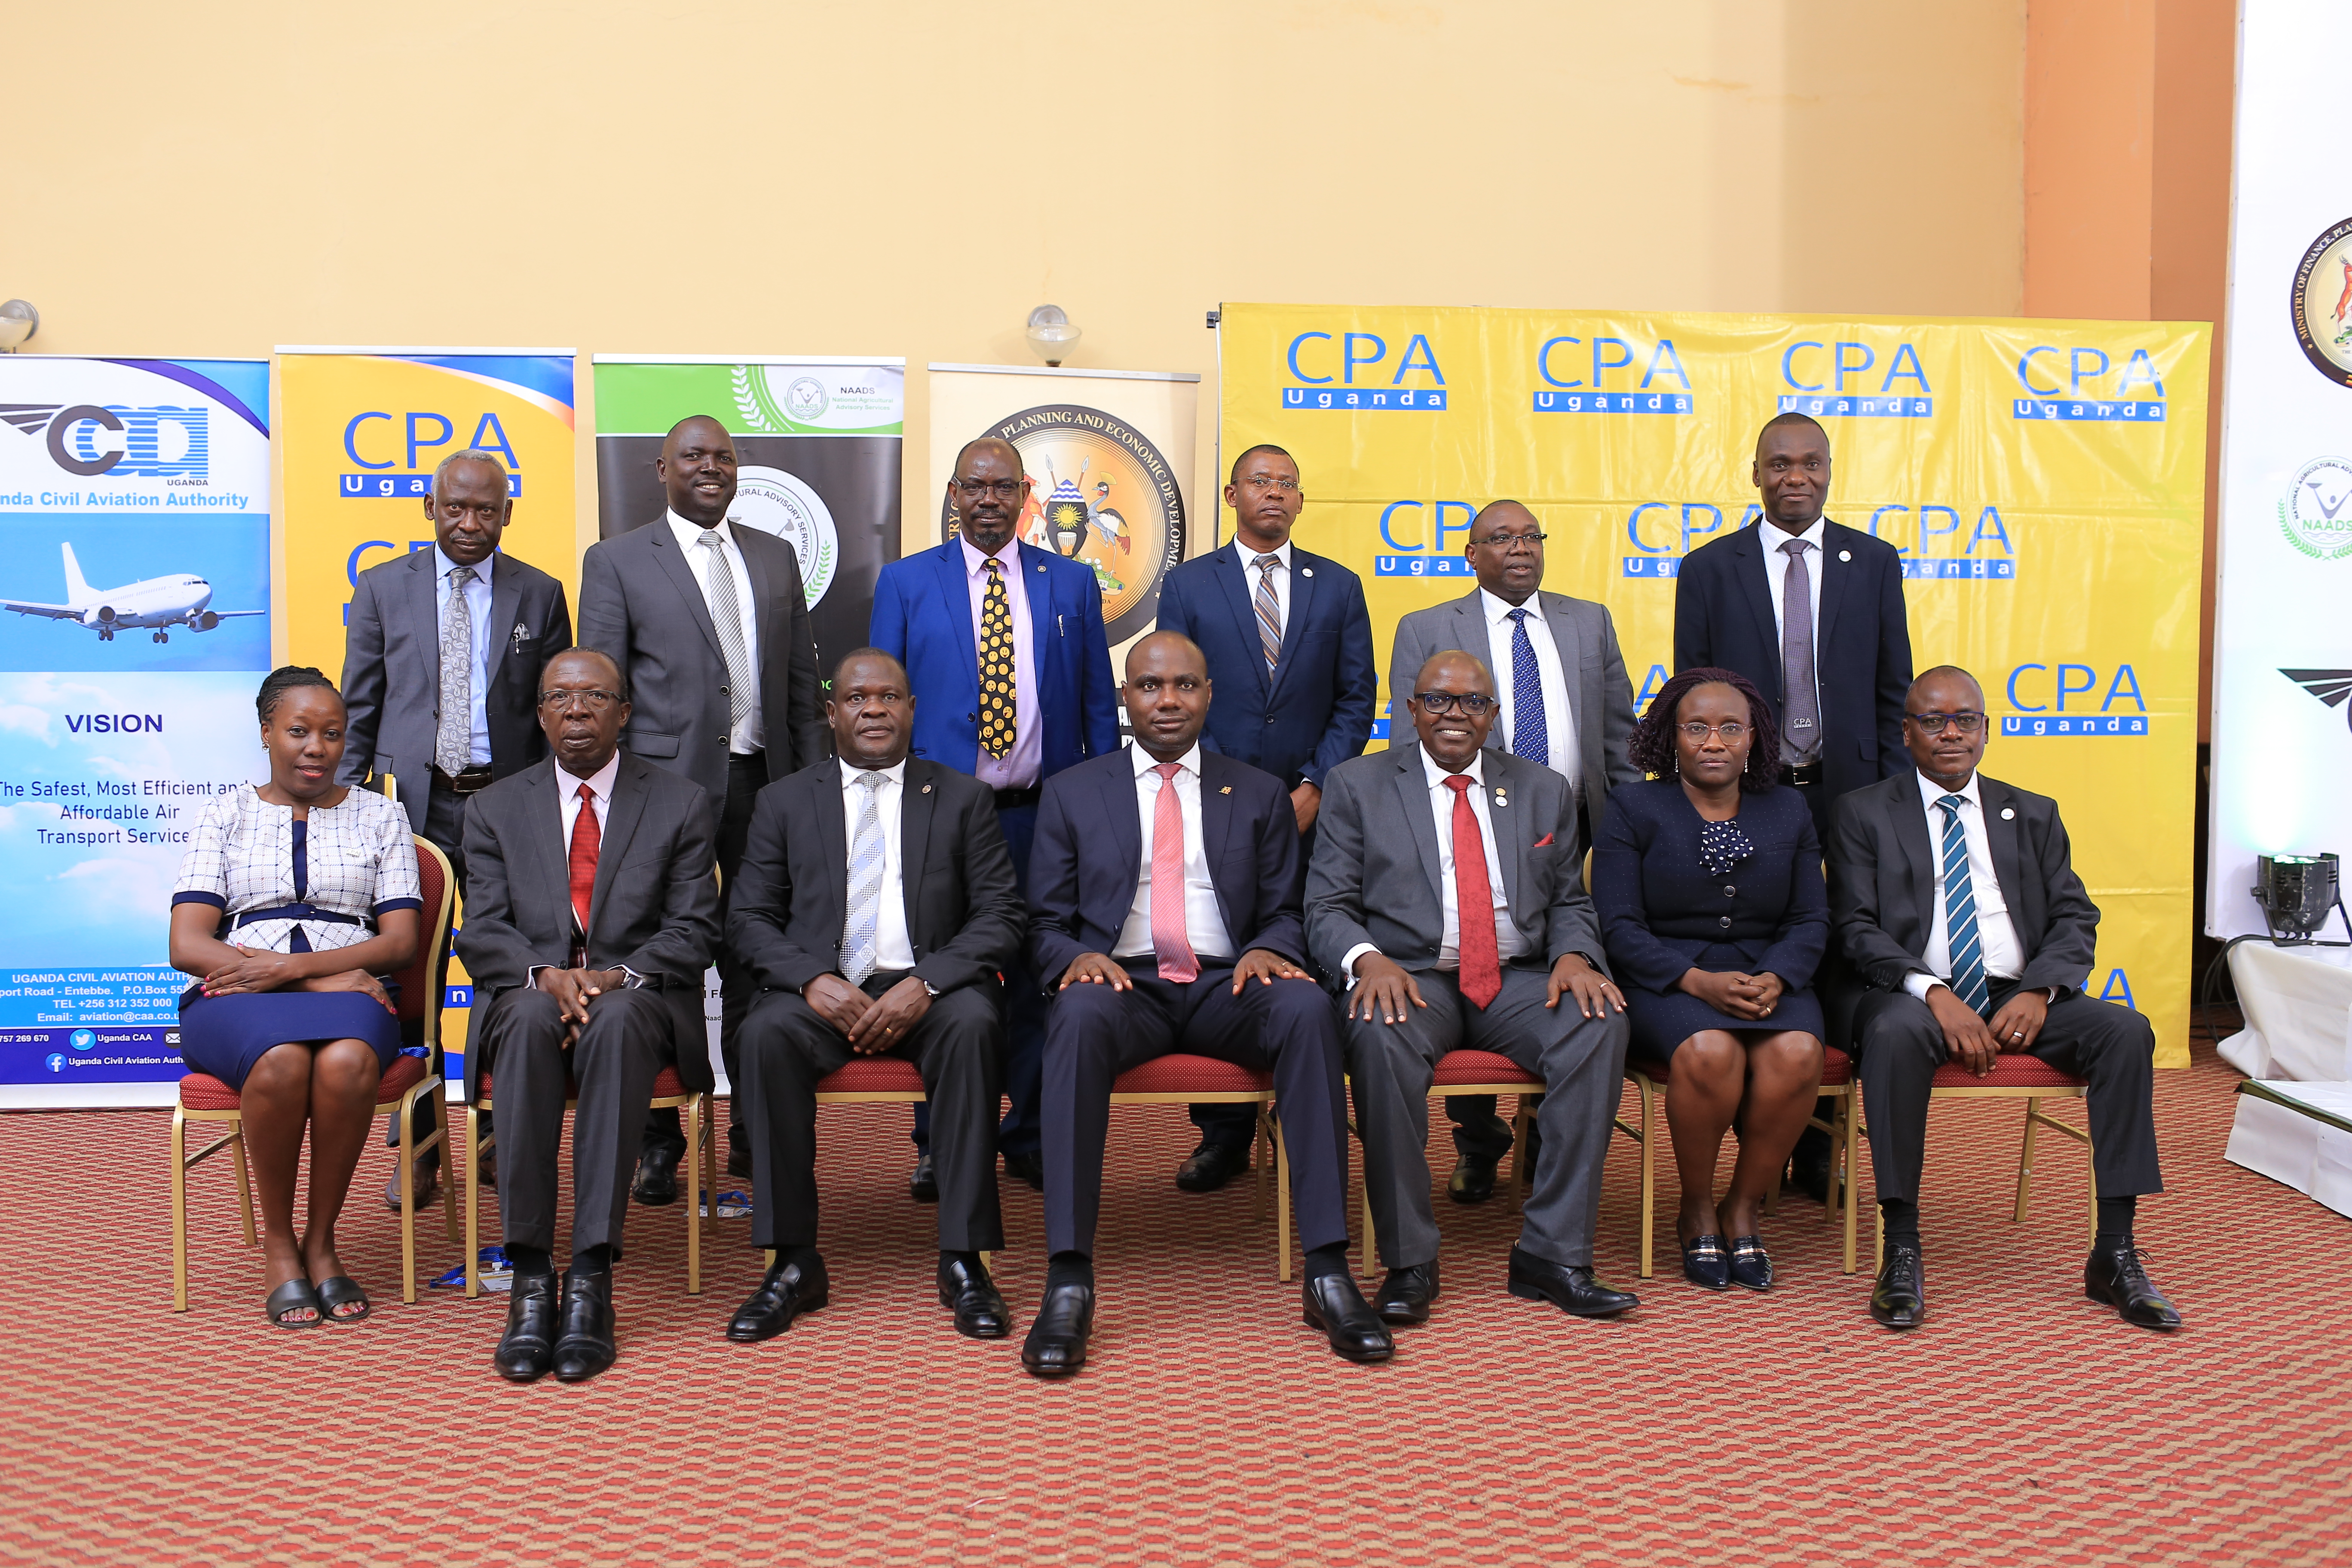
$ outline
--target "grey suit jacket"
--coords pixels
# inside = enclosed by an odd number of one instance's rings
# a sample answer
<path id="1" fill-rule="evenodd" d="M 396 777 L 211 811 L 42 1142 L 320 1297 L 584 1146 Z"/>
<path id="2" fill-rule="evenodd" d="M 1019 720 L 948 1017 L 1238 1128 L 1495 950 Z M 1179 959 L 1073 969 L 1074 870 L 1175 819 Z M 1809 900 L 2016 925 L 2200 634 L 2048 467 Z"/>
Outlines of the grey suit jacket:
<path id="1" fill-rule="evenodd" d="M 614 658 L 629 684 L 634 713 L 622 742 L 633 754 L 690 777 L 710 794 L 714 811 L 722 810 L 727 797 L 730 701 L 728 671 L 707 604 L 666 517 L 591 546 L 583 560 L 579 642 Z M 767 779 L 782 779 L 831 752 L 819 706 L 819 674 L 797 558 L 791 545 L 757 529 L 739 526 L 730 531 L 744 560 L 758 626 L 758 697 L 762 711 Z"/>
<path id="2" fill-rule="evenodd" d="M 1609 609 L 1600 604 L 1539 590 L 1536 596 L 1559 654 L 1580 754 L 1580 786 L 1588 824 L 1599 824 L 1611 786 L 1640 782 L 1644 775 L 1630 762 L 1628 747 L 1634 722 L 1632 692 Z M 1406 704 L 1422 665 L 1435 653 L 1457 647 L 1475 655 L 1493 671 L 1496 662 L 1477 589 L 1464 597 L 1408 614 L 1398 624 L 1390 668 L 1391 741 L 1412 731 Z M 1488 746 L 1500 750 L 1502 725 L 1491 731 Z"/>
<path id="3" fill-rule="evenodd" d="M 623 752 L 602 837 L 590 907 L 587 954 L 591 968 L 629 968 L 660 992 L 670 1017 L 679 1074 L 689 1088 L 709 1089 L 712 1085 L 703 1012 L 703 977 L 721 938 L 715 867 L 715 817 L 709 797 L 692 782 Z M 568 964 L 575 921 L 558 795 L 560 771 L 551 757 L 469 796 L 465 815 L 464 845 L 467 861 L 467 910 L 456 948 L 474 983 L 488 994 L 477 1003 L 477 1019 L 499 994 L 529 984 L 533 967 Z M 475 1099 L 481 1052 L 467 1052 L 467 1099 Z"/>
<path id="4" fill-rule="evenodd" d="M 1342 959 L 1365 942 L 1411 972 L 1434 966 L 1443 935 L 1438 845 L 1422 748 L 1415 741 L 1340 763 L 1327 775 L 1306 893 L 1307 942 L 1316 963 L 1340 985 Z M 1547 969 L 1568 952 L 1579 953 L 1605 973 L 1607 965 L 1594 910 L 1584 889 L 1576 804 L 1564 778 L 1553 770 L 1491 750 L 1482 758 L 1486 797 L 1502 866 L 1506 899 L 1523 947 L 1513 966 Z"/>
<path id="5" fill-rule="evenodd" d="M 348 610 L 346 658 L 341 684 L 347 706 L 346 747 L 337 781 L 348 787 L 387 773 L 400 780 L 399 797 L 417 835 L 423 835 L 436 749 L 440 696 L 440 617 L 435 591 L 436 552 L 428 548 L 378 563 L 359 574 Z M 488 562 L 492 602 L 485 710 L 494 778 L 505 778 L 545 756 L 547 746 L 535 713 L 539 677 L 547 658 L 572 647 L 572 626 L 563 586 L 549 574 L 499 552 Z"/>

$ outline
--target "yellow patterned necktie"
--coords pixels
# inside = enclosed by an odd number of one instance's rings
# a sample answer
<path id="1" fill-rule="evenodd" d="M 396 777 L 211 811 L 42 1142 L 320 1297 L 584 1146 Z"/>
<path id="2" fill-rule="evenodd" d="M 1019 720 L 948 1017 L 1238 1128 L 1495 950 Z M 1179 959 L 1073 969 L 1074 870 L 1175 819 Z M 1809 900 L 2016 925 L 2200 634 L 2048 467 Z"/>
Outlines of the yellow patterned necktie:
<path id="1" fill-rule="evenodd" d="M 1017 734 L 1014 670 L 1014 638 L 1001 562 L 992 557 L 985 563 L 988 575 L 982 607 L 980 647 L 981 658 L 980 744 L 988 756 L 1001 760 L 1013 751 Z"/>

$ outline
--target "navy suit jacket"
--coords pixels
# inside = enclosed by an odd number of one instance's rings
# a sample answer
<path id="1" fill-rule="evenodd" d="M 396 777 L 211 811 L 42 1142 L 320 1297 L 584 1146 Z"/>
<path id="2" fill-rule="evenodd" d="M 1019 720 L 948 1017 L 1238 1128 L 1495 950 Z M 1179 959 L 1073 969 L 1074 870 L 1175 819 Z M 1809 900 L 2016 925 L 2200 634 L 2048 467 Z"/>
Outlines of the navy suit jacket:
<path id="1" fill-rule="evenodd" d="M 975 627 L 961 541 L 953 541 L 883 566 L 875 589 L 869 641 L 905 665 L 916 702 L 911 752 L 969 773 L 979 762 L 979 678 Z M 1103 756 L 1119 748 L 1117 706 L 1098 587 L 1089 566 L 1022 542 L 1017 548 L 1030 623 L 1033 686 L 1039 712 L 1015 715 L 1018 724 L 1042 722 L 1042 776 L 1050 777 L 1088 757 Z"/>
<path id="2" fill-rule="evenodd" d="M 1158 609 L 1158 628 L 1181 632 L 1202 647 L 1213 691 L 1202 744 L 1295 785 L 1305 781 L 1320 786 L 1328 769 L 1362 752 L 1370 737 L 1378 690 L 1370 629 L 1360 579 L 1338 563 L 1292 546 L 1288 605 L 1279 660 L 1270 680 L 1261 649 L 1254 596 L 1256 580 L 1238 541 L 1175 567 L 1162 581 Z"/>
<path id="3" fill-rule="evenodd" d="M 1912 769 L 1901 735 L 1901 718 L 1913 671 L 1898 552 L 1891 544 L 1865 533 L 1829 521 L 1817 564 L 1822 575 L 1815 665 L 1822 705 L 1823 788 L 1832 798 Z M 1681 563 L 1675 596 L 1675 665 L 1677 671 L 1700 667 L 1727 668 L 1745 676 L 1773 703 L 1776 721 L 1782 713 L 1780 639 L 1772 606 L 1762 532 L 1770 528 L 1776 543 L 1786 536 L 1761 521 L 1692 552 Z"/>
<path id="4" fill-rule="evenodd" d="M 1082 952 L 1112 952 L 1134 900 L 1145 850 L 1132 763 L 1125 748 L 1058 774 L 1045 786 L 1029 865 L 1030 956 L 1045 993 L 1053 994 L 1071 961 Z M 1306 952 L 1301 909 L 1302 879 L 1295 809 L 1280 779 L 1203 748 L 1201 782 L 1202 848 L 1235 955 L 1262 947 L 1304 965 Z"/>

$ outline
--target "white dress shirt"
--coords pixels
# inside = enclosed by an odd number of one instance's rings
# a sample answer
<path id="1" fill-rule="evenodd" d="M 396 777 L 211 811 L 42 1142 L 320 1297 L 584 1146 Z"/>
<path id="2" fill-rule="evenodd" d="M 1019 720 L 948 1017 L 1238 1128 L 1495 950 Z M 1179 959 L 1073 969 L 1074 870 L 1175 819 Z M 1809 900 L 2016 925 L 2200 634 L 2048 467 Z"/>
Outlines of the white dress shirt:
<path id="1" fill-rule="evenodd" d="M 2014 980 L 2021 973 L 2026 960 L 1992 864 L 1980 799 L 1980 775 L 1973 773 L 1958 790 L 1947 790 L 1924 774 L 1915 772 L 1922 795 L 1930 849 L 1932 916 L 1927 945 L 1920 958 L 1927 972 L 1914 972 L 1906 977 L 1905 985 L 1911 994 L 1924 1001 L 1932 987 L 1948 984 L 1950 973 L 1948 913 L 1943 874 L 1944 811 L 1935 803 L 1947 795 L 1958 795 L 1966 803 L 1959 810 L 1984 970 L 1989 983 L 1996 978 Z"/>
<path id="2" fill-rule="evenodd" d="M 1515 715 L 1513 649 L 1515 625 L 1508 616 L 1516 607 L 1529 611 L 1524 621 L 1542 686 L 1549 766 L 1567 778 L 1573 789 L 1580 784 L 1580 754 L 1562 663 L 1538 595 L 1531 595 L 1523 606 L 1515 606 L 1483 588 L 1477 591 L 1488 630 L 1492 678 L 1500 708 L 1495 730 L 1503 750 L 1511 749 L 1510 728 Z"/>
<path id="3" fill-rule="evenodd" d="M 743 718 L 730 732 L 730 751 L 736 755 L 748 755 L 762 750 L 764 743 L 763 717 L 758 685 L 761 669 L 757 612 L 751 577 L 731 528 L 731 519 L 723 519 L 715 528 L 733 575 L 739 618 L 747 662 L 747 676 L 754 684 Z M 666 513 L 709 610 L 710 606 L 709 552 L 699 542 L 704 529 L 670 510 Z"/>
<path id="4" fill-rule="evenodd" d="M 559 763 L 552 773 L 558 797 L 561 846 L 567 863 L 577 815 L 583 804 L 578 792 L 583 783 L 588 787 L 599 833 L 599 868 L 610 847 L 603 845 L 603 832 L 608 821 L 612 795 L 617 778 L 620 752 L 618 748 L 597 773 L 583 779 L 566 772 Z M 629 988 L 643 985 L 643 977 L 622 965 Z M 528 971 L 530 981 L 534 984 L 537 973 L 550 965 L 533 965 Z M 577 926 L 576 908 L 572 923 Z"/>
<path id="5" fill-rule="evenodd" d="M 1458 971 L 1460 920 L 1453 829 L 1455 792 L 1444 783 L 1451 774 L 1425 751 L 1422 752 L 1438 848 L 1438 888 L 1442 914 L 1442 931 L 1435 969 Z M 1490 918 L 1495 922 L 1497 960 L 1506 965 L 1524 949 L 1516 921 L 1511 917 L 1502 879 L 1500 857 L 1490 814 L 1488 792 L 1483 782 L 1483 752 L 1460 772 L 1474 781 L 1465 795 L 1470 802 L 1483 841 L 1492 897 Z M 1356 982 L 1355 966 L 1361 955 L 1377 950 L 1367 942 L 1349 950 L 1341 963 L 1350 990 Z"/>
<path id="6" fill-rule="evenodd" d="M 492 760 L 487 720 L 486 701 L 488 654 L 495 629 L 491 625 L 493 595 L 489 579 L 495 556 L 473 566 L 474 580 L 467 585 L 466 595 L 472 634 L 471 660 L 468 689 L 470 700 L 469 762 L 476 765 L 488 765 Z M 436 606 L 438 624 L 446 626 L 452 581 L 450 574 L 460 568 L 437 545 L 434 545 Z"/>
<path id="7" fill-rule="evenodd" d="M 977 746 L 973 776 L 994 789 L 1026 789 L 1042 784 L 1042 719 L 1037 698 L 1035 646 L 1017 540 L 1009 539 L 994 558 L 1001 563 L 1014 647 L 1014 741 L 1012 749 L 1000 760 Z M 983 624 L 989 556 L 960 535 L 968 581 L 976 675 L 980 666 L 980 630 Z"/>
<path id="8" fill-rule="evenodd" d="M 876 966 L 878 971 L 900 972 L 912 970 L 915 963 L 906 914 L 902 862 L 901 817 L 906 765 L 904 758 L 896 765 L 880 771 L 887 781 L 875 790 L 876 806 L 884 849 L 884 865 L 877 913 Z M 864 768 L 845 759 L 841 759 L 845 854 L 854 860 L 858 824 L 863 812 L 866 791 L 857 780 Z"/>
<path id="9" fill-rule="evenodd" d="M 1826 519 L 1817 517 L 1810 526 L 1793 536 L 1780 529 L 1778 524 L 1765 520 L 1755 524 L 1767 554 L 1766 570 L 1780 647 L 1785 647 L 1785 621 L 1786 575 L 1792 558 L 1781 548 L 1794 539 L 1802 539 L 1812 547 L 1803 552 L 1809 577 L 1810 603 L 1807 610 L 1812 625 L 1817 713 L 1819 681 L 1822 653 L 1820 643 L 1819 610 L 1825 567 L 1823 562 Z"/>
<path id="10" fill-rule="evenodd" d="M 1180 771 L 1167 782 L 1154 771 L 1159 763 L 1139 743 L 1128 748 L 1134 772 L 1141 832 L 1139 879 L 1134 897 L 1111 956 L 1119 959 L 1146 958 L 1155 955 L 1151 926 L 1152 861 L 1159 793 L 1169 783 L 1174 785 L 1183 819 L 1186 925 L 1189 942 L 1196 959 L 1232 959 L 1238 955 L 1226 926 L 1206 861 L 1202 833 L 1201 784 L 1202 750 L 1197 743 L 1176 762 Z"/>
<path id="11" fill-rule="evenodd" d="M 1274 550 L 1262 552 L 1247 545 L 1237 537 L 1232 546 L 1244 571 L 1245 589 L 1254 607 L 1258 585 L 1262 574 L 1255 563 L 1259 554 L 1271 554 L 1281 563 L 1271 574 L 1280 632 L 1286 637 L 1291 606 L 1292 544 L 1288 540 Z"/>

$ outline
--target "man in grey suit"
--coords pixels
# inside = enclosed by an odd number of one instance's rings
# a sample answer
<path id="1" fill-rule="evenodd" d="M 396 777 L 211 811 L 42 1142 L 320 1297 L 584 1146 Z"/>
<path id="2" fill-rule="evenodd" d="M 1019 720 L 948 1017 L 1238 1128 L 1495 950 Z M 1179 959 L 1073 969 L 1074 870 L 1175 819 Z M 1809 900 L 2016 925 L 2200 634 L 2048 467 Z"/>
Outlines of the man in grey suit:
<path id="1" fill-rule="evenodd" d="M 709 797 L 689 781 L 618 750 L 619 734 L 631 716 L 625 679 L 610 658 L 585 648 L 557 656 L 541 675 L 540 712 L 553 756 L 479 793 L 467 807 L 466 837 L 473 879 L 458 952 L 488 1003 L 478 1015 L 478 1047 L 467 1053 L 467 1099 L 478 1100 L 493 1071 L 500 1121 L 496 1146 L 503 1242 L 516 1271 L 508 1321 L 495 1360 L 501 1376 L 525 1383 L 551 1371 L 567 1383 L 593 1377 L 614 1360 L 610 1268 L 620 1255 L 627 1188 L 656 1077 L 671 1061 L 688 1089 L 712 1086 L 703 1026 L 701 978 L 720 937 Z M 572 1254 L 559 1300 L 552 1265 L 559 1155 L 568 1082 L 575 1082 Z"/>
<path id="2" fill-rule="evenodd" d="M 1610 612 L 1602 604 L 1542 591 L 1545 534 L 1530 510 L 1516 500 L 1491 501 L 1473 521 L 1465 550 L 1480 586 L 1464 597 L 1407 615 L 1398 625 L 1391 667 L 1391 732 L 1397 732 L 1413 677 L 1431 654 L 1457 647 L 1475 655 L 1490 672 L 1500 703 L 1486 743 L 1560 773 L 1572 790 L 1581 841 L 1590 844 L 1612 785 L 1642 780 L 1627 752 L 1634 721 L 1631 691 Z M 1512 1134 L 1489 1095 L 1448 1098 L 1458 1159 L 1447 1186 L 1454 1202 L 1476 1203 L 1492 1196 L 1499 1159 L 1512 1148 Z M 1536 1160 L 1538 1136 L 1522 1158 Z"/>
<path id="3" fill-rule="evenodd" d="M 1572 794 L 1559 773 L 1485 744 L 1497 711 L 1491 678 L 1472 655 L 1454 649 L 1430 658 L 1397 701 L 1412 717 L 1419 741 L 1341 763 L 1328 773 L 1307 889 L 1307 938 L 1314 958 L 1344 989 L 1346 1056 L 1366 1158 L 1366 1188 L 1386 1277 L 1373 1305 L 1386 1322 L 1423 1322 L 1438 1290 L 1438 1231 L 1428 1195 L 1427 1099 L 1437 1060 L 1458 1046 L 1500 1053 L 1547 1081 L 1539 1116 L 1547 1145 L 1507 1270 L 1509 1292 L 1584 1317 L 1616 1316 L 1639 1303 L 1593 1277 L 1591 1237 L 1630 1029 L 1580 874 L 1583 850 Z"/>
<path id="4" fill-rule="evenodd" d="M 512 509 L 507 473 L 495 455 L 467 449 L 442 459 L 425 506 L 436 543 L 381 563 L 358 574 L 348 613 L 342 685 L 349 716 L 338 782 L 348 787 L 392 779 L 415 830 L 446 854 L 461 890 L 465 877 L 461 814 L 470 795 L 541 760 L 547 749 L 535 710 L 540 669 L 547 658 L 572 646 L 571 622 L 563 585 L 549 574 L 498 550 Z M 415 1163 L 415 1202 L 428 1200 L 442 1163 L 437 1145 Z M 414 1112 L 419 1140 L 431 1132 L 433 1108 L 420 1099 Z M 397 1174 L 386 1184 L 386 1205 L 400 1208 Z"/>
<path id="5" fill-rule="evenodd" d="M 668 500 L 664 516 L 589 548 L 583 561 L 580 643 L 609 654 L 621 667 L 635 702 L 623 742 L 631 753 L 691 778 L 709 794 L 717 822 L 717 855 L 724 883 L 732 884 L 745 849 L 757 792 L 829 754 L 828 733 L 819 711 L 816 658 L 796 555 L 789 544 L 758 529 L 736 526 L 728 516 L 737 490 L 738 454 L 719 420 L 699 415 L 681 421 L 669 432 L 656 464 Z M 746 968 L 722 949 L 718 959 L 722 988 L 721 1053 L 734 1095 L 729 1171 L 748 1176 L 751 1154 L 742 1124 L 739 1036 L 756 988 Z M 641 1204 L 677 1201 L 676 1164 L 686 1150 L 675 1110 L 654 1115 L 634 1190 Z"/>

